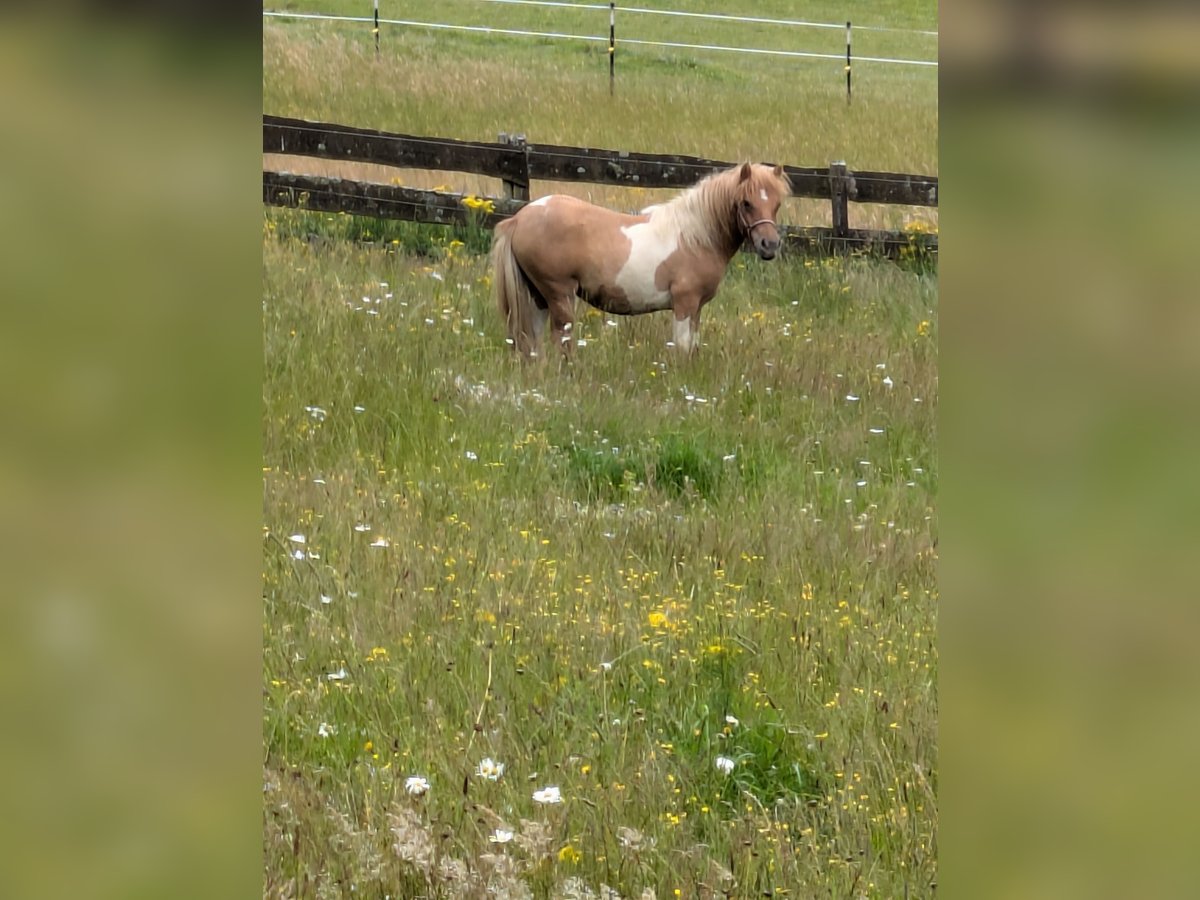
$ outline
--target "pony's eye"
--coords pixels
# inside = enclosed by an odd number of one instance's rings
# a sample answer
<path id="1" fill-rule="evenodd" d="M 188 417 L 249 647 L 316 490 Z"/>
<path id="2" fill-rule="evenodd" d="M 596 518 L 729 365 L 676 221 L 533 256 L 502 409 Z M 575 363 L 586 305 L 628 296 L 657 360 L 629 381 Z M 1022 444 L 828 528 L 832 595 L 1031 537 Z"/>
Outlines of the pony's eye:
<path id="1" fill-rule="evenodd" d="M 752 208 L 752 204 L 747 200 L 742 200 L 741 203 L 742 208 L 746 210 L 750 210 Z"/>

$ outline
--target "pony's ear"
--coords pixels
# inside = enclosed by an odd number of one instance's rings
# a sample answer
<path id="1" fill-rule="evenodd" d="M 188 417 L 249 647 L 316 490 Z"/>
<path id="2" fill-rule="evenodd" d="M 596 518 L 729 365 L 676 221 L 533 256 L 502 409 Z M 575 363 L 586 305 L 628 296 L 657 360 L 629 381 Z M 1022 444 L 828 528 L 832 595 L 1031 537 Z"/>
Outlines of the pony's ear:
<path id="1" fill-rule="evenodd" d="M 750 162 L 746 162 L 741 165 L 739 176 L 739 182 L 747 181 L 752 176 L 752 168 Z"/>
<path id="2" fill-rule="evenodd" d="M 783 173 L 782 165 L 775 165 L 773 172 L 776 177 L 782 177 Z"/>

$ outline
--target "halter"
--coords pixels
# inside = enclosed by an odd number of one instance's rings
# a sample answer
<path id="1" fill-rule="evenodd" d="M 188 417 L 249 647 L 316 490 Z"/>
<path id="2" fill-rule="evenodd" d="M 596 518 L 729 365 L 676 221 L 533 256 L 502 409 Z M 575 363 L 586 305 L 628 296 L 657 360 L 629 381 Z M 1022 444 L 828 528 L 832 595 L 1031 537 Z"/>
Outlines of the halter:
<path id="1" fill-rule="evenodd" d="M 743 226 L 744 230 L 745 236 L 752 237 L 752 232 L 754 228 L 762 224 L 771 224 L 778 229 L 777 223 L 772 218 L 762 218 L 753 222 L 748 224 L 743 221 L 741 207 L 739 206 L 737 212 L 738 222 Z"/>

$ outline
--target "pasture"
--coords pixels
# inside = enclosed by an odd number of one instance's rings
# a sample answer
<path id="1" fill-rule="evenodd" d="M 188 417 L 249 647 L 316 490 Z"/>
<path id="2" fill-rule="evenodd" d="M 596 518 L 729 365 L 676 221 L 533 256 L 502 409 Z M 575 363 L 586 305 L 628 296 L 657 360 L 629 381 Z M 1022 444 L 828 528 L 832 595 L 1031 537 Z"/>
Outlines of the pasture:
<path id="1" fill-rule="evenodd" d="M 575 360 L 522 363 L 508 347 L 491 295 L 487 234 L 267 208 L 263 226 L 264 896 L 335 897 L 922 897 L 937 883 L 936 441 L 938 288 L 936 270 L 863 258 L 737 257 L 704 318 L 696 357 L 672 353 L 669 314 L 626 319 L 579 307 Z M 379 60 L 368 37 L 336 26 L 264 24 L 265 111 L 445 137 L 485 139 L 519 127 L 533 140 L 810 164 L 844 157 L 854 166 L 936 174 L 936 74 L 876 69 L 847 111 L 843 82 L 795 62 L 627 51 L 614 99 L 595 49 L 517 39 L 386 33 Z M 881 22 L 936 28 L 932 3 L 861 3 Z M 405 172 L 407 183 L 487 191 L 466 175 Z M 591 198 L 627 210 L 650 202 L 649 193 L 601 188 Z M 482 3 L 490 20 L 522 26 L 526 9 Z M 936 223 L 936 211 L 876 210 L 867 216 Z M 367 5 L 330 0 L 293 6 L 364 15 Z M 738 4 L 672 1 L 669 8 L 732 11 Z M 760 3 L 753 15 L 788 15 L 789 3 Z M 469 4 L 447 2 L 442 22 Z M 808 214 L 788 200 L 793 223 Z"/>

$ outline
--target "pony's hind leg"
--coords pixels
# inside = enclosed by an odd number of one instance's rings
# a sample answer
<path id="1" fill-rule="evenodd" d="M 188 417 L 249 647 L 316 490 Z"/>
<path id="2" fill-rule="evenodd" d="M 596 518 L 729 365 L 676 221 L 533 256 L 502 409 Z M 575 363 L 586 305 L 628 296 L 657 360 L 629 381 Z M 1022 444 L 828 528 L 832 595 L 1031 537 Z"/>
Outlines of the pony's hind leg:
<path id="1" fill-rule="evenodd" d="M 574 295 L 572 294 L 565 298 L 552 303 L 549 310 L 552 326 L 552 342 L 557 345 L 565 358 L 571 358 L 574 348 Z"/>
<path id="2" fill-rule="evenodd" d="M 570 358 L 574 348 L 574 315 L 575 297 L 578 290 L 578 282 L 574 280 L 562 280 L 546 281 L 538 279 L 534 281 L 540 300 L 546 300 L 546 309 L 539 303 L 540 323 L 535 319 L 535 327 L 539 336 L 543 331 L 548 317 L 551 325 L 551 343 L 559 348 L 565 357 Z"/>
<path id="3" fill-rule="evenodd" d="M 537 305 L 532 318 L 532 322 L 534 353 L 543 345 L 543 339 L 545 334 L 547 322 L 550 316 L 550 312 L 548 307 L 543 302 L 539 296 L 537 299 Z"/>

